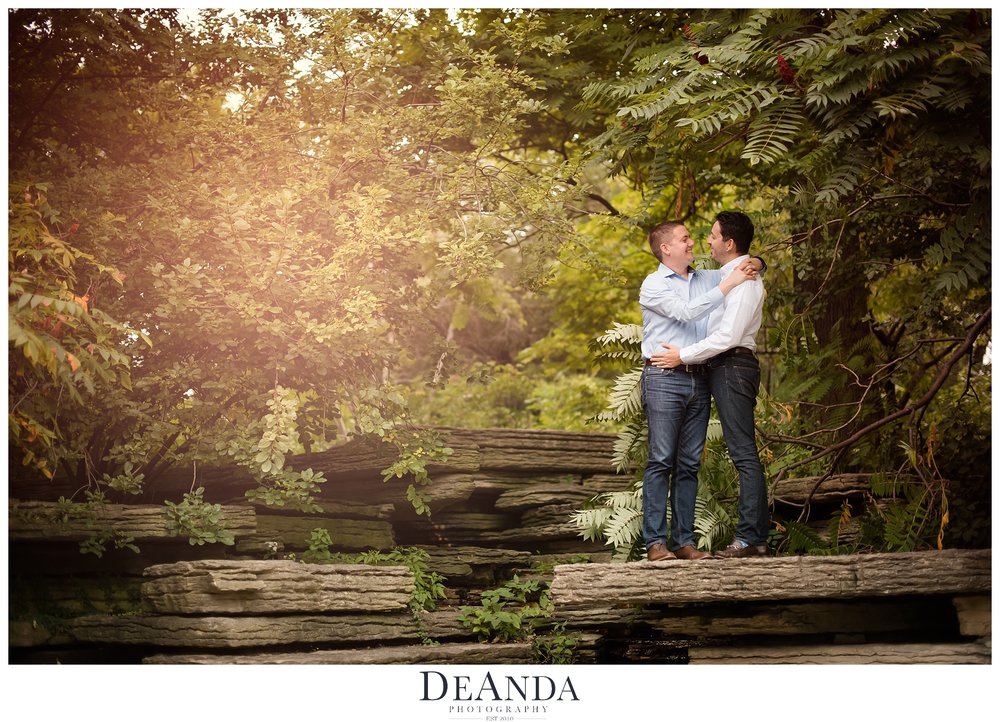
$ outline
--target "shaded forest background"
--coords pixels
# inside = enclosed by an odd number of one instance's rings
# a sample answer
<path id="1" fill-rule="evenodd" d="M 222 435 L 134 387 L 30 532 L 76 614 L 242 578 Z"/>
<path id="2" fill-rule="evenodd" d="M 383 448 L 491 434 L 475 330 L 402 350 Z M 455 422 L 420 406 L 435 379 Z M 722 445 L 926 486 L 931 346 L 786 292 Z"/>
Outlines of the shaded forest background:
<path id="1" fill-rule="evenodd" d="M 767 258 L 765 324 L 758 338 L 765 377 L 757 417 L 768 478 L 869 471 L 897 497 L 868 520 L 871 546 L 889 549 L 989 545 L 991 428 L 991 13 L 984 10 L 352 10 L 293 11 L 17 10 L 9 12 L 9 441 L 11 474 L 43 484 L 65 480 L 85 503 L 130 498 L 171 468 L 238 463 L 258 479 L 255 500 L 308 510 L 323 474 L 286 465 L 286 458 L 369 434 L 398 447 L 399 461 L 385 473 L 413 477 L 415 506 L 428 462 L 448 454 L 428 426 L 511 427 L 614 431 L 642 446 L 629 372 L 629 324 L 638 323 L 637 286 L 655 265 L 645 240 L 649 228 L 667 218 L 682 220 L 703 240 L 718 210 L 742 208 L 758 226 L 754 252 Z M 733 489 L 722 445 L 713 438 L 705 473 Z"/>

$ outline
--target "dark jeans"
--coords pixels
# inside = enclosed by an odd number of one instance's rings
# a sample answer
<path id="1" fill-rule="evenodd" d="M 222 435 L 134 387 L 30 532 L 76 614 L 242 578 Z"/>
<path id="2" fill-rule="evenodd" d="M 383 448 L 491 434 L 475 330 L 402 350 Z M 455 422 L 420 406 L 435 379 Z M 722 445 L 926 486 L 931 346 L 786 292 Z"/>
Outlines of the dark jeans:
<path id="1" fill-rule="evenodd" d="M 695 546 L 694 515 L 698 482 L 697 475 L 705 442 L 710 409 L 710 400 L 707 374 L 690 374 L 682 371 L 645 366 L 642 380 L 642 394 L 649 424 L 649 456 L 643 477 L 643 535 L 647 549 L 655 543 L 663 543 L 674 549 L 687 545 Z M 666 514 L 668 497 L 671 505 L 671 532 L 672 544 L 668 544 Z"/>
<path id="2" fill-rule="evenodd" d="M 749 545 L 766 544 L 769 525 L 769 515 L 766 484 L 756 445 L 754 419 L 754 409 L 760 381 L 760 369 L 756 356 L 740 354 L 709 361 L 709 383 L 721 423 L 727 448 L 739 475 L 739 520 L 735 538 Z"/>

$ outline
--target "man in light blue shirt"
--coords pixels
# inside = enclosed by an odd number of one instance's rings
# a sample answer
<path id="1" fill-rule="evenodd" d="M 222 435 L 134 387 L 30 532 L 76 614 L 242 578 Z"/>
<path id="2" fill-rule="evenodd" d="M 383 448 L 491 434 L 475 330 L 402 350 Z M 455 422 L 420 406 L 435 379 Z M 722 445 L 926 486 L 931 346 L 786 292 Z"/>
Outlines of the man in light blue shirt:
<path id="1" fill-rule="evenodd" d="M 722 272 L 692 269 L 694 243 L 682 222 L 666 222 L 655 227 L 649 234 L 650 249 L 660 262 L 658 269 L 646 278 L 640 290 L 640 305 L 643 321 L 642 353 L 646 360 L 642 380 L 642 394 L 649 424 L 649 456 L 643 478 L 643 533 L 649 561 L 678 558 L 697 559 L 711 556 L 696 549 L 694 533 L 694 508 L 697 489 L 697 475 L 706 438 L 710 401 L 707 373 L 703 365 L 682 365 L 669 369 L 653 367 L 648 359 L 665 344 L 684 347 L 706 338 L 709 313 L 723 302 L 725 295 L 745 280 L 755 277 L 759 261 L 743 264 L 723 279 Z M 671 505 L 670 535 L 673 551 L 668 543 L 666 512 L 668 498 Z"/>

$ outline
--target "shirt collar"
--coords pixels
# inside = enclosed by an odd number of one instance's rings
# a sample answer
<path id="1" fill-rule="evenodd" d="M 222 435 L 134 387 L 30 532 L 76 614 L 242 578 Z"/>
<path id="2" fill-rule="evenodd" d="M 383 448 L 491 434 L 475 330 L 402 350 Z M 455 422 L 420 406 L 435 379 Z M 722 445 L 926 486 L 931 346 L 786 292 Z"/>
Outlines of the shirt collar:
<path id="1" fill-rule="evenodd" d="M 663 273 L 665 277 L 675 276 L 679 276 L 679 274 L 665 265 L 661 262 L 658 270 Z M 693 267 L 688 265 L 688 272 L 689 276 L 698 271 Z"/>
<path id="2" fill-rule="evenodd" d="M 728 272 L 734 270 L 738 266 L 745 260 L 749 258 L 749 254 L 745 254 L 730 261 L 722 266 L 720 270 L 724 272 Z"/>

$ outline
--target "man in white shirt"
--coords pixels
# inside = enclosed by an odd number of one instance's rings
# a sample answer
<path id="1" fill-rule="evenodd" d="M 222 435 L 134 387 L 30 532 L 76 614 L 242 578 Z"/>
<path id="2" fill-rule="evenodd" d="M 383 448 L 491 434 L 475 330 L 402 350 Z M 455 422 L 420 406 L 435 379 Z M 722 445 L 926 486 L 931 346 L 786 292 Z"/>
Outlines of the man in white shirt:
<path id="1" fill-rule="evenodd" d="M 756 354 L 756 334 L 761 325 L 764 294 L 763 283 L 757 282 L 740 284 L 726 296 L 723 305 L 714 309 L 708 318 L 708 334 L 703 340 L 680 347 L 666 343 L 661 345 L 667 350 L 650 355 L 651 364 L 662 369 L 702 363 L 707 364 L 709 386 L 717 408 L 728 450 L 738 472 L 740 485 L 739 519 L 735 540 L 714 556 L 731 558 L 768 555 L 767 538 L 769 519 L 766 484 L 756 445 L 754 419 L 754 408 L 760 380 L 760 369 Z M 723 275 L 745 262 L 755 230 L 751 221 L 744 213 L 725 211 L 718 215 L 708 239 L 712 257 L 722 265 Z"/>

